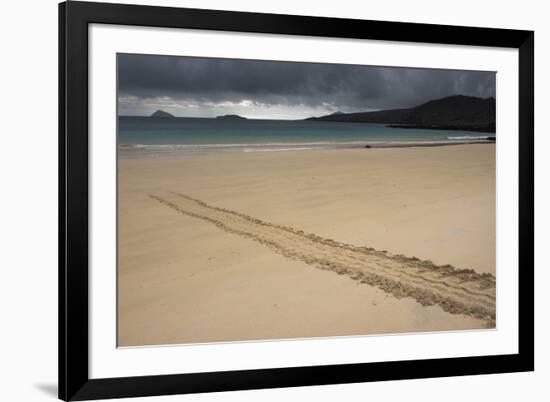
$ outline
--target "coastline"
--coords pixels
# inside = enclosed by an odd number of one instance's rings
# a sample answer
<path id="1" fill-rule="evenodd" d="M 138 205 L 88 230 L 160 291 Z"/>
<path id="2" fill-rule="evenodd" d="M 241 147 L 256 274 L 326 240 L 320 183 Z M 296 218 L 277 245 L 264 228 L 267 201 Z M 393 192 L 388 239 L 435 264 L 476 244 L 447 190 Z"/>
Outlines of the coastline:
<path id="1" fill-rule="evenodd" d="M 494 136 L 496 132 L 495 127 L 494 121 L 493 123 L 477 125 L 461 125 L 445 124 L 441 125 L 423 124 L 388 124 L 385 126 L 389 128 L 412 129 L 440 130 L 448 130 L 477 132 L 484 133 Z"/>
<path id="2" fill-rule="evenodd" d="M 269 236 L 267 240 L 284 248 L 276 232 L 259 233 L 253 223 L 259 220 L 278 226 L 287 226 L 298 232 L 308 233 L 325 240 L 318 245 L 330 261 L 343 261 L 351 251 L 339 252 L 332 243 L 372 249 L 380 253 L 433 262 L 434 266 L 450 265 L 457 270 L 472 270 L 477 275 L 495 276 L 495 144 L 447 144 L 367 149 L 311 149 L 307 151 L 222 153 L 179 156 L 171 154 L 153 158 L 120 158 L 119 166 L 119 346 L 355 335 L 487 328 L 494 324 L 475 316 L 447 311 L 439 304 L 425 305 L 407 294 L 400 297 L 379 287 L 350 278 L 346 273 L 322 269 L 299 258 L 288 258 L 288 251 L 278 252 L 251 238 L 252 234 Z M 233 216 L 245 214 L 253 219 L 243 223 L 213 213 L 220 208 Z M 200 201 L 196 206 L 173 196 L 175 191 Z M 151 197 L 163 199 L 190 214 L 183 214 Z M 290 243 L 303 255 L 307 244 L 300 245 L 299 239 Z M 213 207 L 204 212 L 201 202 Z M 246 236 L 235 235 L 235 231 L 250 233 Z"/>
<path id="3" fill-rule="evenodd" d="M 471 138 L 450 140 L 427 141 L 368 141 L 336 142 L 270 143 L 226 144 L 126 144 L 122 143 L 118 145 L 119 157 L 136 157 L 159 153 L 179 155 L 207 153 L 211 153 L 232 152 L 236 153 L 245 152 L 271 152 L 294 151 L 327 150 L 373 148 L 407 148 L 438 147 L 462 145 L 494 144 L 497 138 L 488 136 L 472 136 Z"/>

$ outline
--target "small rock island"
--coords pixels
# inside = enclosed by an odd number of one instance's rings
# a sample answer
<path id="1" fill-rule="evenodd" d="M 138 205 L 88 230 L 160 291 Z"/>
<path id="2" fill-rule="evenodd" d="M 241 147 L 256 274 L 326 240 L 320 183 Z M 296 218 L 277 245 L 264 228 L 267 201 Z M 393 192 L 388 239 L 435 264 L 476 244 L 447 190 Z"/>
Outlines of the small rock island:
<path id="1" fill-rule="evenodd" d="M 224 115 L 216 116 L 216 119 L 225 120 L 247 120 L 247 118 L 238 115 L 232 114 L 226 114 L 228 115 Z"/>
<path id="2" fill-rule="evenodd" d="M 158 110 L 154 112 L 150 117 L 157 118 L 174 118 L 175 116 L 167 112 L 160 110 Z"/>

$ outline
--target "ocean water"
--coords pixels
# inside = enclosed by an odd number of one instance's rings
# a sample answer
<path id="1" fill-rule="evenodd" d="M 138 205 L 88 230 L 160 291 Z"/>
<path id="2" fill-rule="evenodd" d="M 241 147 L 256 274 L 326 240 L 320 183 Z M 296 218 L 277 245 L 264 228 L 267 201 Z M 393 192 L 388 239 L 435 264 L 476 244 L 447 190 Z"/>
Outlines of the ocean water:
<path id="1" fill-rule="evenodd" d="M 371 146 L 378 147 L 429 145 L 457 143 L 484 142 L 488 136 L 495 134 L 462 131 L 390 128 L 383 124 L 269 120 L 231 120 L 191 118 L 118 117 L 118 145 L 121 156 L 157 156 L 167 154 L 192 154 L 240 152 L 278 152 L 282 151 Z"/>

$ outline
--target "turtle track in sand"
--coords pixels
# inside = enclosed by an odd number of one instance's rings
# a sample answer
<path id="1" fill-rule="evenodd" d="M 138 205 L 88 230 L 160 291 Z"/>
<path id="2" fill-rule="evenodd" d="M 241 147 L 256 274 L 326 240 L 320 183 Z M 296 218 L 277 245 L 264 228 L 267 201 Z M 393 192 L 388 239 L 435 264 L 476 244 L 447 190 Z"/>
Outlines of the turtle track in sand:
<path id="1" fill-rule="evenodd" d="M 363 247 L 343 243 L 298 230 L 289 226 L 273 224 L 235 211 L 212 206 L 202 201 L 180 193 L 171 193 L 167 196 L 148 195 L 153 199 L 182 214 L 212 223 L 222 231 L 244 237 L 259 243 L 290 259 L 301 261 L 321 269 L 335 272 L 349 277 L 354 280 L 376 287 L 398 298 L 411 297 L 424 306 L 438 305 L 448 313 L 467 315 L 476 318 L 486 320 L 488 327 L 495 327 L 496 281 L 493 275 L 486 273 L 481 274 L 471 269 L 458 269 L 450 265 L 436 265 L 430 261 Z"/>

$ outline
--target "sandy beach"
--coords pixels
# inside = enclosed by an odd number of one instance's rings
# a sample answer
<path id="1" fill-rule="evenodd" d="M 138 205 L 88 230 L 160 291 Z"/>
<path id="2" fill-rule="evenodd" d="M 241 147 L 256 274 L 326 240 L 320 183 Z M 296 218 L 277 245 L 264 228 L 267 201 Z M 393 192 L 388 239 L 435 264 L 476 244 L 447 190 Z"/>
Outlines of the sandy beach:
<path id="1" fill-rule="evenodd" d="M 123 158 L 119 160 L 118 297 L 118 345 L 126 346 L 336 336 L 490 328 L 495 325 L 495 210 L 495 144 L 481 144 L 418 148 L 345 149 Z"/>

